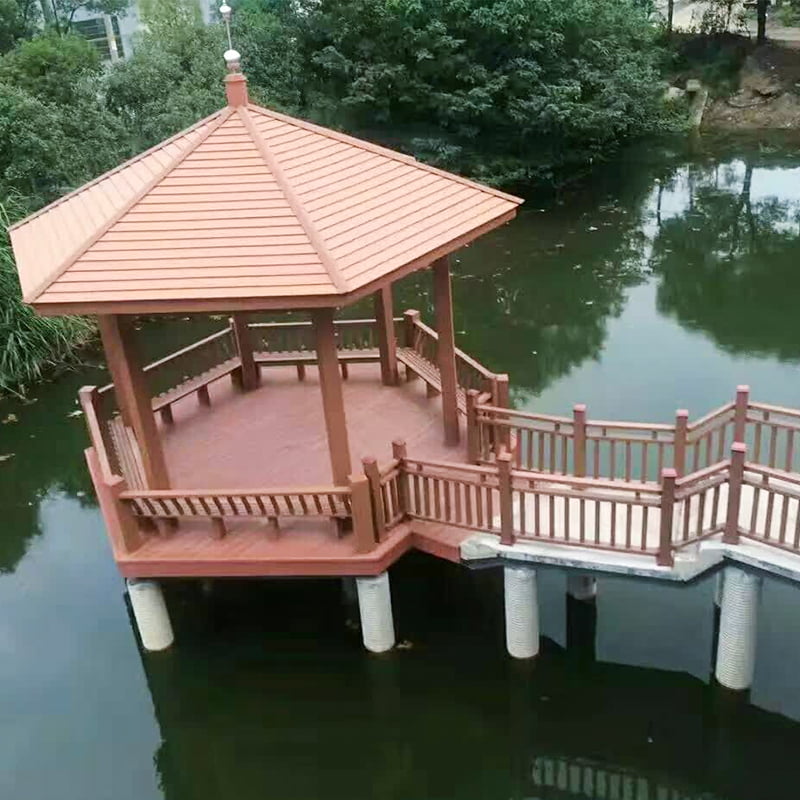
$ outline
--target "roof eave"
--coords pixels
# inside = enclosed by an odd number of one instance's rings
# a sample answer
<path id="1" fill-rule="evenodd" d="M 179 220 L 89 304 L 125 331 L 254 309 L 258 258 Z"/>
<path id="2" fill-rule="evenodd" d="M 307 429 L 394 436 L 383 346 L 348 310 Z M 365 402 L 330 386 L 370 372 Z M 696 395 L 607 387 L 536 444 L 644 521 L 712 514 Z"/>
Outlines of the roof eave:
<path id="1" fill-rule="evenodd" d="M 153 314 L 208 313 L 239 311 L 286 311 L 330 307 L 335 308 L 349 305 L 377 291 L 382 287 L 418 270 L 428 267 L 432 262 L 451 254 L 488 232 L 508 222 L 516 216 L 517 205 L 502 214 L 418 257 L 396 269 L 347 293 L 322 295 L 298 295 L 271 297 L 209 298 L 166 300 L 127 300 L 107 301 L 87 300 L 68 303 L 57 301 L 42 301 L 41 297 L 30 304 L 41 316 L 120 314 Z"/>

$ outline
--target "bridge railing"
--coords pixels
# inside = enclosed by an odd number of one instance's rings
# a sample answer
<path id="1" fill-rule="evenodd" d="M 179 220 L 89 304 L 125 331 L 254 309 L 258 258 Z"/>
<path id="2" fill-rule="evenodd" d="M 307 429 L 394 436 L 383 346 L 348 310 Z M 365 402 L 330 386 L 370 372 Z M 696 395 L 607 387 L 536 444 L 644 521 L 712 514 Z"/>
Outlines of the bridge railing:
<path id="1" fill-rule="evenodd" d="M 647 423 L 588 419 L 586 405 L 575 405 L 572 417 L 538 414 L 477 402 L 468 417 L 468 438 L 476 443 L 469 453 L 470 462 L 491 464 L 504 446 L 511 451 L 515 468 L 555 475 L 571 475 L 601 479 L 649 482 L 658 481 L 664 468 L 675 469 L 679 477 L 705 469 L 725 459 L 734 441 L 746 442 L 752 462 L 787 471 L 800 471 L 800 410 L 750 402 L 748 387 L 738 387 L 735 401 L 726 404 L 693 422 L 689 422 L 687 410 L 677 410 L 674 423 Z"/>
<path id="2" fill-rule="evenodd" d="M 401 442 L 395 444 L 395 459 L 381 473 L 379 488 L 371 494 L 376 516 L 384 523 L 384 533 L 403 519 L 417 519 L 500 536 L 501 545 L 528 541 L 650 555 L 661 565 L 672 566 L 676 552 L 715 536 L 735 545 L 742 536 L 800 553 L 800 475 L 746 462 L 746 444 L 731 444 L 729 457 L 680 478 L 673 467 L 664 468 L 659 482 L 581 477 L 516 469 L 511 453 L 502 453 L 490 464 L 477 465 L 409 459 Z M 392 484 L 391 494 L 385 491 L 384 478 Z"/>

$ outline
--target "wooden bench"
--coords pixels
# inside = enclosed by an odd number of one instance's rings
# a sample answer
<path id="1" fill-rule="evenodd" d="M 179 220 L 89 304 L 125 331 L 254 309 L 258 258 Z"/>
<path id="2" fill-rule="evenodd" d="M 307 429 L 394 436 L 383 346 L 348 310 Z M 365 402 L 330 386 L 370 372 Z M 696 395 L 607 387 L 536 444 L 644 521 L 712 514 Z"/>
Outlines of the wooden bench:
<path id="1" fill-rule="evenodd" d="M 397 348 L 397 360 L 405 365 L 408 373 L 410 373 L 409 379 L 414 376 L 419 376 L 436 394 L 441 394 L 441 379 L 438 367 L 411 348 Z M 466 391 L 461 387 L 457 387 L 457 401 L 459 412 L 466 415 Z"/>
<path id="2" fill-rule="evenodd" d="M 241 366 L 241 362 L 238 356 L 227 360 L 202 374 L 190 379 L 167 391 L 155 397 L 152 402 L 153 410 L 160 413 L 161 419 L 166 424 L 173 424 L 172 404 L 181 399 L 196 392 L 200 405 L 209 406 L 210 402 L 208 387 L 210 383 L 224 376 L 235 373 Z"/>
<path id="3" fill-rule="evenodd" d="M 280 351 L 276 352 L 264 351 L 254 351 L 254 359 L 257 365 L 274 366 L 297 366 L 298 380 L 304 380 L 306 366 L 317 364 L 316 352 L 312 350 L 305 351 Z M 379 353 L 377 349 L 362 350 L 358 349 L 338 350 L 338 359 L 344 380 L 348 378 L 348 363 L 369 363 L 379 361 Z"/>
<path id="4" fill-rule="evenodd" d="M 146 484 L 140 455 L 134 434 L 124 423 L 121 416 L 116 416 L 107 423 L 111 440 L 122 476 L 131 489 L 144 489 Z"/>
<path id="5" fill-rule="evenodd" d="M 223 538 L 227 532 L 227 523 L 233 520 L 252 519 L 267 519 L 271 538 L 277 538 L 279 531 L 279 519 L 284 518 L 314 517 L 331 520 L 339 537 L 347 530 L 352 518 L 349 490 L 332 487 L 272 491 L 267 490 L 193 491 L 184 489 L 164 490 L 144 490 L 140 488 L 134 491 L 123 492 L 120 497 L 128 506 L 144 530 L 154 530 L 157 523 L 165 523 L 173 530 L 181 520 L 204 519 L 209 521 L 215 538 Z"/>

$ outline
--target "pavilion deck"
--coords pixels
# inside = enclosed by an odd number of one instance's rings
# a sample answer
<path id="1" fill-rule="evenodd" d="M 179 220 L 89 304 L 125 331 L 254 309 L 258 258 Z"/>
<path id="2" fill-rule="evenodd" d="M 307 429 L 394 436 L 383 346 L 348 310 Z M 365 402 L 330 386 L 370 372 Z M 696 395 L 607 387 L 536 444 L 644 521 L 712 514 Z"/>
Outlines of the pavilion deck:
<path id="1" fill-rule="evenodd" d="M 208 386 L 210 405 L 203 405 L 193 396 L 186 396 L 173 404 L 173 424 L 159 426 L 173 488 L 212 489 L 223 487 L 290 486 L 322 486 L 331 482 L 331 468 L 316 367 L 309 367 L 303 381 L 298 380 L 296 369 L 286 366 L 263 369 L 260 387 L 245 393 L 236 390 L 231 381 L 221 377 Z M 383 386 L 378 363 L 358 363 L 349 366 L 344 395 L 354 472 L 361 472 L 361 458 L 374 457 L 380 464 L 392 460 L 392 440 L 404 440 L 410 452 L 423 459 L 465 463 L 466 456 L 462 423 L 462 445 L 451 447 L 444 445 L 439 398 L 427 396 L 425 384 L 419 380 Z"/>

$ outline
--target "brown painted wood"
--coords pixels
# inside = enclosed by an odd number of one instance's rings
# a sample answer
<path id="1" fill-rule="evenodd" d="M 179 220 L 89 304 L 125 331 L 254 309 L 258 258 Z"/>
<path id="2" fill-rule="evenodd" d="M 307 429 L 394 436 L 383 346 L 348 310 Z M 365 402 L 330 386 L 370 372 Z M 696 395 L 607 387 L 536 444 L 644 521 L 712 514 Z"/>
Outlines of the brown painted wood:
<path id="1" fill-rule="evenodd" d="M 501 526 L 501 544 L 514 545 L 513 514 L 513 497 L 511 479 L 511 455 L 507 452 L 501 452 L 496 459 L 498 472 Z"/>
<path id="2" fill-rule="evenodd" d="M 739 519 L 741 492 L 744 475 L 744 468 L 747 449 L 743 442 L 735 442 L 732 444 L 729 474 L 729 480 L 728 501 L 725 527 L 723 535 L 723 542 L 733 544 L 739 544 Z M 757 512 L 757 494 L 753 502 L 753 515 Z"/>
<path id="3" fill-rule="evenodd" d="M 574 462 L 573 467 L 573 474 L 577 477 L 584 477 L 586 474 L 586 406 L 583 404 L 576 404 L 573 409 Z"/>
<path id="4" fill-rule="evenodd" d="M 377 540 L 374 522 L 375 517 L 369 480 L 366 475 L 350 476 L 351 503 L 353 522 L 353 529 L 357 553 L 367 553 L 374 548 Z"/>
<path id="5" fill-rule="evenodd" d="M 436 325 L 438 336 L 438 364 L 440 375 L 442 393 L 441 397 L 445 443 L 450 446 L 458 445 L 460 437 L 458 414 L 457 379 L 455 355 L 452 290 L 449 263 L 448 258 L 442 258 L 433 263 L 434 285 L 434 298 Z"/>
<path id="6" fill-rule="evenodd" d="M 741 385 L 737 387 L 734 415 L 734 442 L 744 442 L 745 438 L 746 419 L 749 401 L 749 386 Z"/>
<path id="7" fill-rule="evenodd" d="M 231 318 L 230 324 L 240 361 L 241 387 L 245 392 L 255 388 L 259 382 L 259 369 L 254 359 L 252 338 L 248 323 L 247 315 L 240 313 L 234 313 Z"/>
<path id="8" fill-rule="evenodd" d="M 394 332 L 394 324 L 392 286 L 389 284 L 373 295 L 373 299 L 382 379 L 384 385 L 396 385 L 398 380 L 398 371 L 396 349 L 396 340 Z"/>
<path id="9" fill-rule="evenodd" d="M 381 480 L 380 471 L 375 457 L 365 457 L 361 459 L 363 472 L 369 483 L 371 499 L 371 507 L 373 512 L 374 534 L 377 541 L 382 541 L 385 537 L 386 532 L 385 515 L 381 490 Z"/>
<path id="10" fill-rule="evenodd" d="M 342 384 L 339 368 L 333 313 L 331 309 L 319 309 L 312 312 L 312 318 L 318 362 L 320 383 L 333 480 L 336 485 L 346 485 L 351 471 L 351 461 Z"/>
<path id="11" fill-rule="evenodd" d="M 657 563 L 662 566 L 672 566 L 674 562 L 672 547 L 672 534 L 675 505 L 677 470 L 668 468 L 663 470 L 661 474 L 661 510 L 659 548 L 657 556 Z M 688 520 L 688 512 L 685 513 Z"/>
<path id="12" fill-rule="evenodd" d="M 685 474 L 686 449 L 687 441 L 688 415 L 688 410 L 683 409 L 679 409 L 676 413 L 675 431 L 674 438 L 674 461 L 673 465 L 679 478 Z"/>
<path id="13" fill-rule="evenodd" d="M 151 403 L 150 394 L 135 343 L 134 329 L 131 320 L 113 315 L 101 315 L 98 320 L 106 361 L 114 383 L 116 396 L 121 408 L 125 409 L 138 443 L 146 482 L 149 488 L 169 488 L 169 477 L 161 441 Z"/>
<path id="14" fill-rule="evenodd" d="M 468 462 L 477 464 L 480 460 L 480 438 L 481 434 L 479 424 L 477 417 L 477 400 L 480 393 L 475 389 L 469 389 L 466 394 L 467 458 Z"/>

